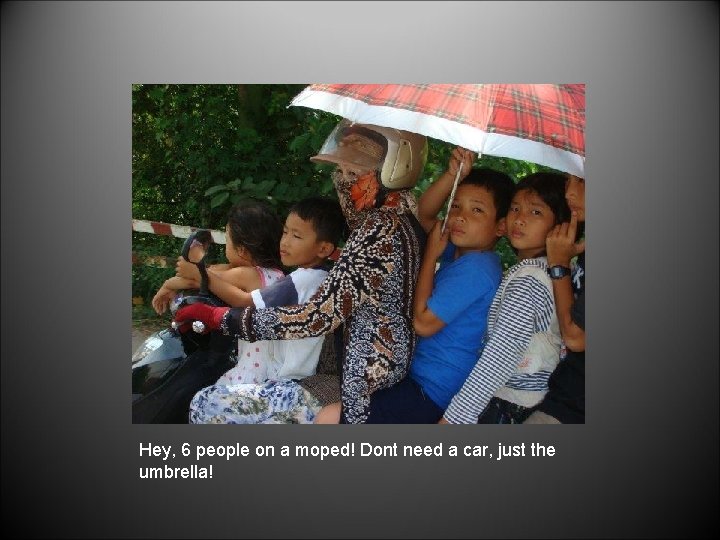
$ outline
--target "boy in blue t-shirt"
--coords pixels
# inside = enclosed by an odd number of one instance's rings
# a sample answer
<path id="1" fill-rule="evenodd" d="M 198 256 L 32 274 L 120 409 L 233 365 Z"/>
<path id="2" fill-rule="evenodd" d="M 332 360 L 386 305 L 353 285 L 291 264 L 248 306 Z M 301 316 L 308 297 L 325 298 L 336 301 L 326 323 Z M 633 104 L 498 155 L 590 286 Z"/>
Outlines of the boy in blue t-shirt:
<path id="1" fill-rule="evenodd" d="M 506 233 L 505 221 L 514 189 L 514 182 L 505 174 L 489 169 L 471 169 L 474 153 L 457 147 L 453 152 L 447 171 L 424 193 L 419 202 L 418 217 L 424 229 L 429 232 L 426 248 L 418 280 L 414 302 L 414 327 L 419 337 L 408 377 L 394 386 L 372 393 L 367 423 L 436 423 L 475 365 L 485 332 L 488 310 L 502 277 L 502 269 L 499 257 L 494 251 L 497 240 Z M 448 211 L 449 215 L 445 232 L 436 217 L 450 193 L 460 162 L 465 172 Z M 315 423 L 337 423 L 339 403 L 324 407 L 316 419 Z M 436 273 L 438 257 L 441 264 Z"/>

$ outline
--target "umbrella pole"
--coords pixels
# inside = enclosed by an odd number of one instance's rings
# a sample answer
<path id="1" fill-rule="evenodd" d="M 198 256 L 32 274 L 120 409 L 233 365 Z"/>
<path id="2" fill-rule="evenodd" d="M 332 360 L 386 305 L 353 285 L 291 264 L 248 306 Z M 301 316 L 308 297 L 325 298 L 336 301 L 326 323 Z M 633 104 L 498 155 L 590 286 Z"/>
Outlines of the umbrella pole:
<path id="1" fill-rule="evenodd" d="M 456 191 L 459 179 L 464 164 L 462 161 L 459 165 L 450 195 L 448 200 L 448 204 L 445 218 L 442 225 L 441 233 L 444 234 L 450 212 L 450 208 L 455 196 Z"/>

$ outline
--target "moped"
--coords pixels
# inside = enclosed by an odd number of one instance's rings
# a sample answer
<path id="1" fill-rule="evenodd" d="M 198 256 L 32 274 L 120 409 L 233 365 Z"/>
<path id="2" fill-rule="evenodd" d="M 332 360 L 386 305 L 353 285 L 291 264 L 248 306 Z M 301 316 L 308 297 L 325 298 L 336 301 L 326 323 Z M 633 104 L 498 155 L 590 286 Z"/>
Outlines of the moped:
<path id="1" fill-rule="evenodd" d="M 183 330 L 174 322 L 168 327 L 147 338 L 132 357 L 132 423 L 188 423 L 189 402 L 197 391 L 216 382 L 218 378 L 236 363 L 233 339 L 218 332 L 204 332 L 201 321 L 185 322 L 193 326 Z M 195 263 L 200 271 L 201 279 L 200 289 L 194 294 L 179 293 L 169 308 L 173 316 L 180 307 L 200 302 L 215 306 L 227 306 L 221 300 L 209 292 L 207 272 L 205 266 L 205 255 L 198 261 L 191 261 L 190 250 L 193 245 L 201 245 L 206 255 L 212 239 L 210 230 L 200 229 L 193 232 L 183 245 L 182 256 L 187 260 Z"/>

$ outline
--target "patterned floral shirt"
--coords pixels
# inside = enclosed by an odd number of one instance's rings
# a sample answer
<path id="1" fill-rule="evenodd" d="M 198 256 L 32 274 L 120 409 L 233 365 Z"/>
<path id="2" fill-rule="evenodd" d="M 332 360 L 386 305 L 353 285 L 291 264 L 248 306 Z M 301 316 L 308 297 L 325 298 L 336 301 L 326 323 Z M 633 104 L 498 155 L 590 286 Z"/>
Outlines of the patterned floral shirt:
<path id="1" fill-rule="evenodd" d="M 367 211 L 361 223 L 353 230 L 338 260 L 319 289 L 306 304 L 265 309 L 237 308 L 230 310 L 223 321 L 223 333 L 234 334 L 247 341 L 303 338 L 328 334 L 346 321 L 345 351 L 342 374 L 342 423 L 363 423 L 367 419 L 370 396 L 374 391 L 393 385 L 406 376 L 415 346 L 412 306 L 421 257 L 422 230 L 410 211 L 382 207 Z"/>

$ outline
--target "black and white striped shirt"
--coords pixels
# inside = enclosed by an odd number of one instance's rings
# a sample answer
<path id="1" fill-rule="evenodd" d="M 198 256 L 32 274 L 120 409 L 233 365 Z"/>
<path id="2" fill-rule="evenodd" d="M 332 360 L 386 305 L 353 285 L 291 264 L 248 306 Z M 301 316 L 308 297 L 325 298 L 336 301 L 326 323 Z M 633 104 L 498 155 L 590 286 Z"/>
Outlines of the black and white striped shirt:
<path id="1" fill-rule="evenodd" d="M 546 258 L 524 259 L 508 271 L 495 296 L 489 310 L 485 344 L 480 357 L 460 391 L 453 398 L 444 415 L 449 423 L 475 423 L 495 393 L 506 384 L 517 389 L 545 392 L 550 372 L 541 371 L 527 374 L 518 373 L 517 369 L 534 334 L 540 332 L 547 332 L 556 319 L 553 295 L 545 279 L 541 279 L 547 269 Z M 536 267 L 539 272 L 520 272 L 528 266 Z"/>

